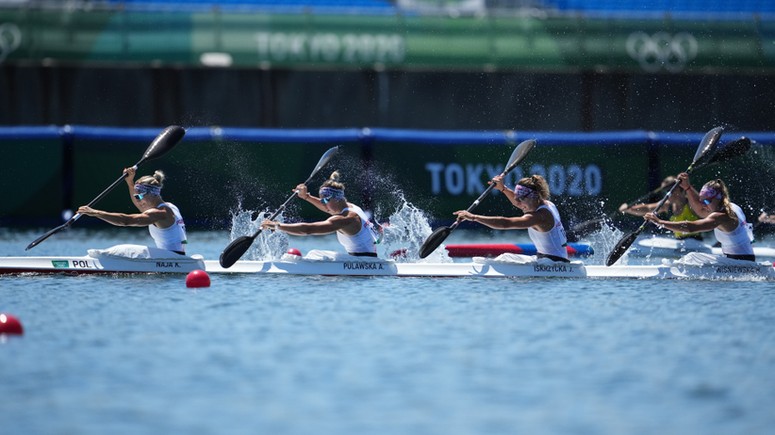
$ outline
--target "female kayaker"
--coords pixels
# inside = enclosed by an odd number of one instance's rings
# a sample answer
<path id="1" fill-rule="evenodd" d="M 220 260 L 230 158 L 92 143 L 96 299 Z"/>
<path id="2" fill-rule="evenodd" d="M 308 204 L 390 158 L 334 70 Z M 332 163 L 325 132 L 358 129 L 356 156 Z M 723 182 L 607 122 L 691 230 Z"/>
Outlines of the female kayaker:
<path id="1" fill-rule="evenodd" d="M 700 219 L 692 221 L 681 221 L 673 222 L 661 219 L 652 212 L 644 215 L 645 219 L 671 231 L 692 232 L 705 232 L 714 231 L 717 241 L 721 243 L 722 253 L 729 258 L 742 260 L 755 261 L 752 243 L 753 239 L 751 229 L 741 208 L 730 201 L 729 194 L 726 184 L 720 179 L 708 181 L 701 189 L 699 193 L 691 186 L 688 173 L 682 173 L 677 176 L 680 181 L 679 187 L 684 190 L 691 206 Z"/>
<path id="2" fill-rule="evenodd" d="M 669 210 L 670 214 L 669 221 L 693 221 L 699 219 L 690 206 L 686 195 L 683 189 L 676 188 L 665 202 L 661 211 Z M 632 205 L 625 203 L 618 208 L 620 212 L 636 216 L 642 216 L 649 212 L 653 212 L 658 204 L 658 202 L 634 204 Z M 689 233 L 678 231 L 674 231 L 674 235 L 677 240 L 691 239 L 702 240 L 702 234 L 699 232 L 693 232 Z M 661 186 L 664 191 L 673 186 L 676 181 L 676 177 L 670 176 L 663 180 Z"/>
<path id="3" fill-rule="evenodd" d="M 554 261 L 569 262 L 566 246 L 567 238 L 557 207 L 549 199 L 550 193 L 548 185 L 545 179 L 539 175 L 523 178 L 518 182 L 513 190 L 507 188 L 503 182 L 503 176 L 499 175 L 492 179 L 490 183 L 494 184 L 496 189 L 504 193 L 511 203 L 523 212 L 522 216 L 514 217 L 477 215 L 464 210 L 457 211 L 453 214 L 460 220 L 467 220 L 479 223 L 488 227 L 499 230 L 518 229 L 527 229 L 530 238 L 536 247 L 538 258 L 548 258 Z"/>
<path id="4" fill-rule="evenodd" d="M 336 234 L 338 241 L 350 255 L 361 256 L 377 257 L 377 248 L 375 244 L 379 243 L 381 229 L 371 221 L 360 207 L 347 201 L 345 194 L 345 185 L 339 181 L 340 175 L 337 170 L 319 187 L 319 196 L 315 197 L 309 193 L 305 184 L 298 184 L 295 189 L 299 198 L 310 203 L 322 211 L 332 215 L 325 220 L 314 222 L 283 223 L 278 221 L 266 220 L 262 223 L 262 229 L 275 230 L 298 236 Z"/>
<path id="5" fill-rule="evenodd" d="M 128 168 L 124 170 L 131 200 L 140 213 L 132 214 L 109 212 L 92 208 L 87 206 L 81 206 L 77 212 L 83 215 L 92 216 L 116 226 L 141 227 L 148 227 L 151 236 L 154 240 L 157 247 L 185 255 L 185 247 L 187 240 L 185 225 L 181 214 L 177 206 L 162 199 L 161 192 L 166 177 L 162 171 L 158 170 L 152 175 L 141 177 L 135 182 L 136 169 Z"/>

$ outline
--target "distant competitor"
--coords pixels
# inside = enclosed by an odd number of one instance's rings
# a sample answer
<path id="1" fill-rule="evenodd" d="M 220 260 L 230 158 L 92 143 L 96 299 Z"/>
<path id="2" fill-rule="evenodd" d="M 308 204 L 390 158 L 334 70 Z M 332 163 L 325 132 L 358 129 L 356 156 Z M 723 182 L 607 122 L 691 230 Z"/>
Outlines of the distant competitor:
<path id="1" fill-rule="evenodd" d="M 518 182 L 513 190 L 508 189 L 504 184 L 502 175 L 498 175 L 492 179 L 491 183 L 507 197 L 511 203 L 523 212 L 522 216 L 514 217 L 477 215 L 464 210 L 457 211 L 453 214 L 460 220 L 467 220 L 479 223 L 488 227 L 501 230 L 518 229 L 527 229 L 529 236 L 536 248 L 538 258 L 545 258 L 561 262 L 569 262 L 566 246 L 567 240 L 564 228 L 557 208 L 549 199 L 550 193 L 548 185 L 545 179 L 539 175 L 523 178 Z"/>
<path id="2" fill-rule="evenodd" d="M 722 253 L 728 258 L 751 261 L 756 261 L 752 245 L 753 239 L 751 229 L 741 208 L 730 201 L 728 189 L 724 182 L 720 179 L 711 180 L 704 184 L 699 193 L 691 186 L 688 173 L 682 173 L 677 176 L 680 181 L 679 187 L 684 190 L 692 208 L 700 218 L 693 221 L 669 221 L 661 219 L 652 212 L 645 214 L 643 218 L 671 231 L 692 232 L 703 232 L 714 231 L 716 238 L 721 244 Z"/>
<path id="3" fill-rule="evenodd" d="M 690 206 L 686 195 L 683 189 L 676 188 L 671 194 L 665 203 L 665 207 L 669 209 L 670 213 L 669 220 L 673 222 L 682 221 L 693 221 L 699 219 L 699 216 L 694 212 Z M 619 208 L 620 212 L 636 216 L 642 216 L 649 212 L 653 212 L 658 204 L 657 201 L 652 203 L 630 204 L 624 203 Z M 674 235 L 677 240 L 691 239 L 702 240 L 702 232 L 688 232 L 674 231 Z M 670 176 L 664 179 L 661 185 L 662 189 L 669 189 L 676 181 L 676 177 Z"/>
<path id="4" fill-rule="evenodd" d="M 350 255 L 359 256 L 377 257 L 377 244 L 380 240 L 381 228 L 370 221 L 364 211 L 358 206 L 347 201 L 345 194 L 345 186 L 339 181 L 340 175 L 337 170 L 320 186 L 318 198 L 310 194 L 305 184 L 298 184 L 295 189 L 298 193 L 299 198 L 310 203 L 322 211 L 332 215 L 326 220 L 309 223 L 285 223 L 269 220 L 263 220 L 261 228 L 275 230 L 298 236 L 336 234 L 338 241 Z"/>
<path id="5" fill-rule="evenodd" d="M 116 226 L 141 227 L 147 227 L 157 247 L 185 255 L 185 247 L 187 243 L 187 238 L 184 220 L 177 206 L 162 199 L 161 192 L 166 177 L 164 173 L 158 170 L 151 176 L 143 176 L 135 182 L 134 178 L 137 171 L 133 168 L 128 168 L 123 171 L 126 175 L 125 180 L 128 186 L 131 200 L 140 213 L 128 214 L 103 211 L 86 206 L 81 206 L 77 212 L 83 215 L 95 217 Z"/>

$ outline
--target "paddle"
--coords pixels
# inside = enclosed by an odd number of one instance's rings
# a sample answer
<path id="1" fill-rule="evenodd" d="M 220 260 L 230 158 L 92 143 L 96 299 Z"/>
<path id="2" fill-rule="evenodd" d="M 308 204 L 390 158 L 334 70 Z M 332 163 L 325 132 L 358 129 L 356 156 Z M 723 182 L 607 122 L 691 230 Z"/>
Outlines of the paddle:
<path id="1" fill-rule="evenodd" d="M 223 251 L 219 259 L 220 265 L 224 268 L 228 268 L 235 264 L 250 247 L 255 239 L 263 230 L 259 228 L 252 236 L 241 236 L 230 243 Z M 304 184 L 308 184 L 311 180 L 318 172 L 331 158 L 338 150 L 340 146 L 335 146 L 326 151 L 317 164 Z M 273 220 L 285 209 L 287 205 L 293 198 L 297 196 L 298 191 L 294 190 L 293 194 L 269 217 L 269 220 Z"/>
<path id="2" fill-rule="evenodd" d="M 747 153 L 751 146 L 752 142 L 749 138 L 744 136 L 720 146 L 717 152 L 713 155 L 708 163 L 710 165 L 724 162 L 743 155 Z"/>
<path id="3" fill-rule="evenodd" d="M 690 173 L 694 170 L 710 163 L 715 153 L 719 139 L 723 131 L 723 127 L 716 127 L 705 134 L 695 154 L 692 162 L 685 172 Z M 625 253 L 650 221 L 645 221 L 634 231 L 621 238 L 613 249 L 609 254 L 606 261 L 606 266 L 612 266 Z M 662 206 L 670 196 L 673 190 L 680 184 L 680 180 L 676 180 L 674 184 L 659 202 L 653 212 L 657 213 Z"/>
<path id="4" fill-rule="evenodd" d="M 185 134 L 185 129 L 176 125 L 172 125 L 163 130 L 151 143 L 141 158 L 132 168 L 136 169 L 143 163 L 148 160 L 156 159 L 162 156 L 172 149 L 175 145 L 181 141 Z M 76 213 L 65 223 L 49 231 L 38 238 L 28 245 L 25 250 L 28 250 L 36 246 L 54 234 L 67 228 L 80 218 L 82 214 Z M 107 188 L 90 202 L 87 205 L 91 207 L 102 199 L 122 181 L 127 177 L 125 172 Z"/>
<path id="5" fill-rule="evenodd" d="M 577 224 L 570 228 L 570 232 L 580 238 L 580 233 L 586 234 L 592 230 L 599 228 L 601 224 L 610 219 L 620 212 L 618 210 L 603 216 L 588 220 Z M 661 186 L 633 200 L 627 202 L 627 204 L 631 206 L 639 204 L 646 200 L 650 197 L 664 191 L 664 188 Z"/>
<path id="6" fill-rule="evenodd" d="M 743 155 L 747 153 L 751 146 L 751 140 L 745 137 L 743 137 L 719 146 L 717 151 L 707 164 L 708 166 L 719 163 L 724 162 Z M 599 228 L 601 224 L 614 217 L 619 211 L 617 210 L 604 216 L 584 221 L 571 227 L 569 233 L 576 237 L 581 237 L 586 234 Z M 627 204 L 634 205 L 641 203 L 649 198 L 650 196 L 655 195 L 666 189 L 661 186 L 634 200 L 626 202 Z"/>
<path id="7" fill-rule="evenodd" d="M 420 248 L 419 258 L 425 258 L 433 252 L 449 235 L 461 222 L 456 220 L 453 224 L 447 227 L 441 227 L 436 229 L 424 242 Z M 515 149 L 511 155 L 505 169 L 501 175 L 504 176 L 514 169 L 526 156 L 536 144 L 536 140 L 532 139 L 521 142 Z M 482 200 L 489 194 L 494 187 L 494 184 L 490 184 L 486 190 L 475 200 L 467 210 L 469 212 L 479 205 Z"/>

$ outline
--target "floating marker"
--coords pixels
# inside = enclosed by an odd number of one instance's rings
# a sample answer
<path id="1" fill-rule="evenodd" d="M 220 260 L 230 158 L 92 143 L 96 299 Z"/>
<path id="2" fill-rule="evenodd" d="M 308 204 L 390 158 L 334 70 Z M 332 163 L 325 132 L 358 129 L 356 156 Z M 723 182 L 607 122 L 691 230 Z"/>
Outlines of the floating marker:
<path id="1" fill-rule="evenodd" d="M 13 335 L 23 335 L 23 328 L 21 323 L 15 316 L 8 314 L 0 313 L 0 335 L 6 334 Z"/>
<path id="2" fill-rule="evenodd" d="M 287 254 L 301 257 L 302 255 L 299 249 L 295 248 L 290 248 L 287 250 Z"/>
<path id="3" fill-rule="evenodd" d="M 186 281 L 186 286 L 191 288 L 210 287 L 210 278 L 208 274 L 203 270 L 197 269 L 187 274 Z"/>

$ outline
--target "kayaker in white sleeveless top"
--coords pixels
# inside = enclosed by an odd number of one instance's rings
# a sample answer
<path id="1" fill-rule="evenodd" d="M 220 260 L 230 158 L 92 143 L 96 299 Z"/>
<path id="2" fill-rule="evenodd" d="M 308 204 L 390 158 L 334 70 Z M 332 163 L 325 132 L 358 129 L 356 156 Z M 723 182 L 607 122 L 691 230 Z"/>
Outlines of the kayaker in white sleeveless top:
<path id="1" fill-rule="evenodd" d="M 548 258 L 554 261 L 569 262 L 566 246 L 567 239 L 557 206 L 548 200 L 550 194 L 548 185 L 545 179 L 539 175 L 535 175 L 521 179 L 512 191 L 503 184 L 503 177 L 499 175 L 491 179 L 496 189 L 504 193 L 508 200 L 523 212 L 523 216 L 513 217 L 476 215 L 463 209 L 454 213 L 458 219 L 473 221 L 494 229 L 504 230 L 511 229 L 527 229 L 529 237 L 536 247 L 538 258 Z"/>
<path id="2" fill-rule="evenodd" d="M 685 189 L 690 205 L 700 219 L 692 221 L 685 221 L 671 222 L 660 219 L 652 213 L 645 214 L 644 218 L 672 231 L 697 232 L 704 232 L 713 231 L 717 239 L 721 244 L 722 251 L 726 257 L 741 260 L 755 261 L 752 243 L 753 237 L 751 229 L 741 208 L 730 201 L 729 194 L 726 184 L 720 179 L 711 180 L 704 184 L 699 193 L 692 187 L 687 173 L 681 173 L 678 177 L 680 181 L 680 188 Z"/>
<path id="3" fill-rule="evenodd" d="M 143 176 L 135 182 L 134 178 L 137 171 L 133 168 L 127 168 L 123 171 L 126 175 L 125 180 L 128 186 L 131 200 L 140 213 L 132 214 L 109 212 L 85 206 L 78 208 L 79 214 L 96 217 L 115 226 L 147 227 L 158 248 L 169 250 L 184 255 L 187 242 L 185 224 L 179 210 L 174 204 L 164 201 L 161 196 L 161 190 L 166 177 L 162 171 L 157 171 L 151 176 Z"/>
<path id="4" fill-rule="evenodd" d="M 348 202 L 345 196 L 345 187 L 339 180 L 340 176 L 338 170 L 319 188 L 319 198 L 310 194 L 305 184 L 298 184 L 295 189 L 299 198 L 308 202 L 332 216 L 325 220 L 316 222 L 283 223 L 278 221 L 265 220 L 262 224 L 262 228 L 280 231 L 296 236 L 321 235 L 336 233 L 338 240 L 349 255 L 377 257 L 377 244 L 380 238 L 379 228 L 372 223 L 360 207 Z"/>

